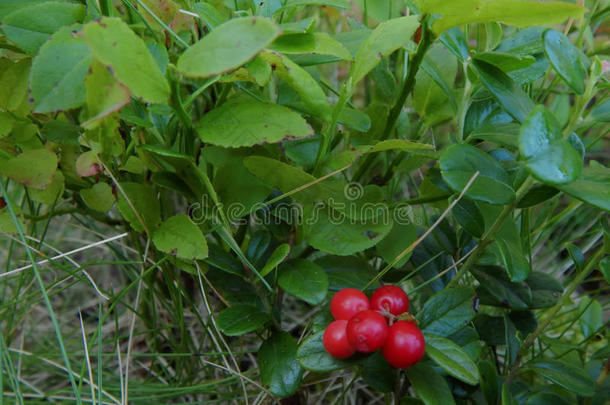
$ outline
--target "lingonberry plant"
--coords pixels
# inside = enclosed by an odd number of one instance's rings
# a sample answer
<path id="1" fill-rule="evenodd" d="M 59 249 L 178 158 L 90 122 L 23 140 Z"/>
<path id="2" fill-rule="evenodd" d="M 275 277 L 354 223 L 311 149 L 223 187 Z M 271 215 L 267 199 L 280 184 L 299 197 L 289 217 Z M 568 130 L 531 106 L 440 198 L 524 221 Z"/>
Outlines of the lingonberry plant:
<path id="1" fill-rule="evenodd" d="M 610 391 L 607 313 L 610 272 L 610 155 L 610 0 L 0 0 L 0 267 L 0 393 L 9 403 L 197 403 L 504 404 L 605 404 Z"/>

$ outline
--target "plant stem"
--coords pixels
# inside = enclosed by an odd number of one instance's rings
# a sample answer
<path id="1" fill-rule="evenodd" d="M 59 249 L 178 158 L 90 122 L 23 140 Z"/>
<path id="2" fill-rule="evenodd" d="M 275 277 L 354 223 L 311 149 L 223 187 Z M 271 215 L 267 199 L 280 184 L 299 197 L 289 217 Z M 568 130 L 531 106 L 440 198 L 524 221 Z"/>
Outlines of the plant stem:
<path id="1" fill-rule="evenodd" d="M 390 111 L 385 127 L 379 140 L 382 141 L 388 139 L 394 128 L 397 120 L 402 110 L 408 96 L 414 88 L 416 75 L 427 51 L 433 42 L 433 36 L 427 26 L 428 17 L 425 15 L 421 23 L 422 31 L 422 37 L 416 52 L 409 64 L 407 75 L 398 98 Z M 372 163 L 374 156 L 368 155 L 354 176 L 354 181 L 358 181 L 367 170 Z"/>
<path id="2" fill-rule="evenodd" d="M 602 247 L 597 251 L 582 270 L 575 277 L 570 283 L 568 287 L 562 296 L 551 310 L 546 314 L 547 316 L 546 320 L 540 324 L 536 330 L 530 334 L 524 343 L 514 364 L 509 370 L 507 374 L 506 381 L 507 385 L 509 383 L 515 371 L 519 369 L 522 360 L 522 356 L 538 337 L 551 323 L 555 318 L 559 311 L 565 306 L 565 302 L 575 290 L 579 287 L 582 282 L 594 267 L 605 254 L 604 248 Z"/>
<path id="3" fill-rule="evenodd" d="M 328 152 L 338 121 L 340 115 L 348 101 L 351 95 L 347 85 L 345 83 L 341 89 L 338 101 L 333 110 L 331 121 L 323 135 L 321 144 L 317 154 L 313 174 L 315 176 L 319 175 L 321 168 L 321 164 Z"/>
<path id="4" fill-rule="evenodd" d="M 458 271 L 455 276 L 447 285 L 448 288 L 453 287 L 459 280 L 476 262 L 483 252 L 486 247 L 494 241 L 493 237 L 504 221 L 514 210 L 521 197 L 529 190 L 533 183 L 532 177 L 528 177 L 526 181 L 522 185 L 518 191 L 515 200 L 512 204 L 505 206 L 503 210 L 496 219 L 488 231 L 482 236 L 480 241 L 468 259 Z"/>

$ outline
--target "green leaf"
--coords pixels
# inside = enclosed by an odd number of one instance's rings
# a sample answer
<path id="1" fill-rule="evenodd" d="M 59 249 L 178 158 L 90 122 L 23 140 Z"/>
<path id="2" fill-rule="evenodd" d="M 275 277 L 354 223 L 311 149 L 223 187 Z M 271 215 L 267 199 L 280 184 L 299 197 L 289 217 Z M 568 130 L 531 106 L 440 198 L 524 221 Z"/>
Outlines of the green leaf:
<path id="1" fill-rule="evenodd" d="M 610 256 L 606 256 L 600 261 L 599 266 L 602 273 L 605 279 L 609 284 L 610 282 Z"/>
<path id="2" fill-rule="evenodd" d="M 433 31 L 438 34 L 450 28 L 460 25 L 472 23 L 496 22 L 519 27 L 524 27 L 551 24 L 559 24 L 571 17 L 577 18 L 584 14 L 586 9 L 577 5 L 558 1 L 542 3 L 525 0 L 493 0 L 489 1 L 479 0 L 454 0 L 450 2 L 439 0 L 418 0 L 421 12 L 433 14 L 443 15 L 433 23 Z"/>
<path id="3" fill-rule="evenodd" d="M 585 338 L 589 338 L 599 330 L 603 325 L 603 309 L 601 303 L 595 299 L 591 299 L 587 297 L 584 297 L 579 303 L 579 313 L 583 313 L 578 319 Z"/>
<path id="4" fill-rule="evenodd" d="M 472 273 L 480 284 L 478 288 L 481 304 L 488 305 L 492 305 L 504 308 L 517 309 L 527 309 L 531 300 L 532 294 L 530 288 L 524 283 L 511 282 L 503 268 L 496 266 L 482 266 L 472 270 Z"/>
<path id="5" fill-rule="evenodd" d="M 285 291 L 294 296 L 303 300 L 312 305 L 320 304 L 325 299 L 328 288 L 328 277 L 321 267 L 310 261 L 302 259 L 293 259 L 283 265 L 280 270 L 280 275 L 278 279 L 278 283 Z"/>
<path id="6" fill-rule="evenodd" d="M 454 191 L 461 192 L 472 177 L 478 171 L 478 175 L 465 194 L 469 198 L 494 204 L 507 204 L 515 200 L 515 193 L 511 186 L 510 178 L 508 174 L 496 160 L 486 153 L 468 144 L 454 144 L 445 150 L 440 159 L 440 166 L 443 179 Z"/>
<path id="7" fill-rule="evenodd" d="M 548 308 L 553 306 L 557 303 L 563 292 L 563 285 L 555 278 L 546 273 L 539 271 L 533 271 L 525 281 L 531 290 L 532 292 L 532 300 L 529 306 L 531 309 Z"/>
<path id="8" fill-rule="evenodd" d="M 485 224 L 483 216 L 475 203 L 467 199 L 462 199 L 452 208 L 452 213 L 458 222 L 467 232 L 476 237 L 481 237 L 485 230 Z"/>
<path id="9" fill-rule="evenodd" d="M 279 28 L 271 19 L 256 17 L 245 17 L 243 18 L 236 18 L 222 24 L 184 52 L 179 58 L 177 64 L 177 70 L 187 76 L 203 78 L 218 75 L 234 69 L 244 64 L 253 58 L 264 48 L 271 43 L 279 33 Z"/>
<path id="10" fill-rule="evenodd" d="M 270 158 L 259 156 L 249 156 L 244 159 L 244 166 L 254 175 L 270 186 L 279 190 L 283 193 L 287 193 L 305 185 L 310 183 L 315 182 L 316 178 L 300 169 Z M 306 206 L 318 200 L 324 200 L 328 195 L 321 183 L 316 183 L 293 194 L 291 197 Z"/>
<path id="11" fill-rule="evenodd" d="M 591 166 L 583 168 L 580 177 L 571 183 L 556 185 L 560 190 L 578 199 L 605 211 L 610 212 L 610 169 L 600 165 L 596 165 L 591 164 Z"/>
<path id="12" fill-rule="evenodd" d="M 326 55 L 335 57 L 337 61 L 342 60 L 352 60 L 352 55 L 346 47 L 326 33 L 318 32 L 314 33 L 294 34 L 283 35 L 278 38 L 270 45 L 269 49 L 284 54 L 305 54 Z"/>
<path id="13" fill-rule="evenodd" d="M 386 263 L 390 263 L 405 249 L 413 242 L 417 239 L 417 234 L 415 226 L 411 222 L 403 223 L 396 222 L 386 237 L 381 240 L 376 247 L 377 251 Z M 412 255 L 408 254 L 393 266 L 398 269 L 403 266 Z"/>
<path id="14" fill-rule="evenodd" d="M 275 12 L 275 15 L 287 9 L 300 6 L 315 5 L 331 6 L 332 7 L 344 9 L 350 9 L 351 7 L 350 3 L 346 0 L 288 0 L 284 2 L 282 7 L 278 8 Z"/>
<path id="15" fill-rule="evenodd" d="M 21 106 L 27 94 L 27 86 L 31 63 L 31 59 L 27 58 L 12 64 L 3 72 L 0 72 L 0 109 L 7 111 L 15 111 Z"/>
<path id="16" fill-rule="evenodd" d="M 229 101 L 217 108 L 210 111 L 197 123 L 196 128 L 200 137 L 204 142 L 225 147 L 239 147 L 267 143 L 276 143 L 288 139 L 301 138 L 313 135 L 313 130 L 300 115 L 285 107 L 275 104 L 248 100 L 246 101 Z"/>
<path id="17" fill-rule="evenodd" d="M 139 37 L 119 18 L 104 17 L 99 21 L 91 21 L 83 27 L 83 35 L 95 57 L 105 65 L 109 66 L 118 80 L 130 89 L 134 96 L 139 97 L 150 103 L 165 103 L 168 99 L 170 92 L 169 85 L 143 40 Z"/>
<path id="18" fill-rule="evenodd" d="M 409 16 L 392 19 L 379 24 L 370 34 L 357 51 L 352 68 L 350 77 L 352 81 L 352 91 L 356 84 L 362 79 L 379 63 L 382 58 L 389 55 L 401 47 L 407 44 L 419 26 L 419 23 L 416 16 Z"/>
<path id="19" fill-rule="evenodd" d="M 528 95 L 521 89 L 521 87 L 500 69 L 486 62 L 474 60 L 471 65 L 475 68 L 479 78 L 483 84 L 497 99 L 507 112 L 515 118 L 519 122 L 523 122 L 535 105 Z"/>
<path id="20" fill-rule="evenodd" d="M 30 188 L 37 189 L 43 189 L 49 185 L 52 181 L 56 171 L 58 162 L 57 156 L 52 152 L 46 149 L 36 149 L 32 150 L 28 150 L 16 156 L 6 160 L 0 159 L 0 173 Z"/>
<path id="21" fill-rule="evenodd" d="M 544 202 L 558 194 L 559 190 L 554 187 L 548 186 L 543 184 L 539 184 L 531 188 L 519 201 L 516 208 L 525 208 L 532 207 Z"/>
<path id="22" fill-rule="evenodd" d="M 263 268 L 259 272 L 263 277 L 268 274 L 274 269 L 288 257 L 290 253 L 290 245 L 285 243 L 280 245 L 275 249 L 267 260 Z"/>
<path id="23" fill-rule="evenodd" d="M 427 405 L 450 405 L 455 404 L 451 390 L 444 377 L 437 372 L 433 367 L 423 363 L 417 363 L 409 368 L 406 372 L 408 377 L 417 396 Z"/>
<path id="24" fill-rule="evenodd" d="M 61 171 L 56 171 L 50 184 L 41 190 L 33 188 L 29 190 L 30 198 L 35 201 L 48 205 L 52 205 L 59 201 L 65 189 L 65 182 L 64 177 Z"/>
<path id="25" fill-rule="evenodd" d="M 186 215 L 176 215 L 165 220 L 158 229 L 154 232 L 152 240 L 156 248 L 164 253 L 173 254 L 180 258 L 189 260 L 200 259 L 205 259 L 208 255 L 208 249 L 206 240 L 203 234 L 197 225 Z"/>
<path id="26" fill-rule="evenodd" d="M 327 121 L 331 120 L 331 107 L 327 100 L 326 95 L 315 79 L 305 70 L 288 58 L 279 54 L 269 52 L 265 52 L 260 55 L 272 67 L 274 72 L 291 87 L 298 93 L 301 98 L 315 114 Z"/>
<path id="27" fill-rule="evenodd" d="M 452 376 L 470 385 L 477 385 L 480 379 L 479 370 L 468 354 L 460 347 L 448 339 L 432 335 L 425 335 L 426 349 L 427 355 L 431 358 L 445 371 Z"/>
<path id="28" fill-rule="evenodd" d="M 88 206 L 93 209 L 100 212 L 108 212 L 112 207 L 115 201 L 115 198 L 112 192 L 112 188 L 107 183 L 99 182 L 94 185 L 90 188 L 80 190 L 80 195 Z"/>
<path id="29" fill-rule="evenodd" d="M 526 159 L 526 167 L 533 176 L 544 183 L 552 185 L 572 182 L 579 176 L 582 168 L 582 158 L 578 152 L 567 139 L 563 139 L 559 125 L 552 114 L 543 106 L 537 106 L 530 113 L 522 126 L 519 138 L 519 148 L 521 156 Z"/>
<path id="30" fill-rule="evenodd" d="M 216 322 L 219 329 L 227 336 L 238 336 L 255 330 L 263 326 L 269 319 L 269 315 L 253 305 L 243 304 L 237 304 L 221 311 L 216 318 Z"/>
<path id="31" fill-rule="evenodd" d="M 475 55 L 473 59 L 479 60 L 495 66 L 506 73 L 525 68 L 533 64 L 537 60 L 533 57 L 528 55 L 516 55 L 512 53 L 496 52 L 482 52 Z"/>
<path id="32" fill-rule="evenodd" d="M 261 375 L 261 381 L 264 385 L 269 386 L 270 393 L 282 397 L 286 397 L 295 393 L 301 383 L 303 371 L 296 357 L 297 353 L 297 345 L 294 339 L 291 335 L 285 332 L 275 332 L 269 339 L 265 340 L 259 349 L 258 354 L 258 358 Z"/>
<path id="33" fill-rule="evenodd" d="M 378 391 L 387 393 L 392 391 L 394 389 L 396 376 L 395 370 L 387 361 L 379 350 L 377 350 L 362 362 L 362 376 L 369 386 Z"/>
<path id="34" fill-rule="evenodd" d="M 440 44 L 431 47 L 427 53 L 422 64 L 422 68 L 416 75 L 416 79 L 413 94 L 413 105 L 418 114 L 422 115 L 431 123 L 449 118 L 455 114 L 456 104 L 455 98 L 453 93 L 458 64 L 457 59 L 448 49 Z"/>
<path id="35" fill-rule="evenodd" d="M 117 206 L 121 214 L 130 224 L 133 229 L 139 232 L 147 231 L 150 236 L 161 223 L 160 202 L 154 190 L 150 187 L 144 184 L 129 182 L 122 182 L 120 187 L 128 198 L 128 201 L 120 190 L 118 196 Z"/>
<path id="36" fill-rule="evenodd" d="M 329 288 L 333 290 L 339 290 L 345 288 L 363 289 L 368 281 L 376 274 L 373 269 L 365 260 L 352 256 L 345 257 L 326 255 L 316 260 L 316 264 L 322 267 L 327 274 L 329 282 Z M 379 284 L 375 283 L 371 288 L 375 287 Z"/>
<path id="37" fill-rule="evenodd" d="M 35 55 L 38 50 L 45 41 L 55 32 L 63 26 L 70 25 L 82 21 L 85 15 L 86 9 L 83 5 L 70 3 L 50 1 L 18 9 L 5 17 L 2 22 L 2 29 L 8 39 L 14 43 L 20 48 L 30 55 Z"/>
<path id="38" fill-rule="evenodd" d="M 323 345 L 323 337 L 324 331 L 320 331 L 306 339 L 299 347 L 297 353 L 297 359 L 303 368 L 310 371 L 325 372 L 342 369 L 350 366 L 354 364 L 358 361 L 357 357 L 353 357 L 349 359 L 340 359 L 332 357 L 325 349 Z"/>
<path id="39" fill-rule="evenodd" d="M 586 72 L 581 61 L 581 56 L 582 52 L 561 32 L 554 30 L 549 30 L 544 33 L 544 50 L 547 57 L 554 69 L 565 82 L 578 94 L 583 94 L 585 89 L 585 80 Z"/>
<path id="40" fill-rule="evenodd" d="M 550 359 L 536 361 L 530 364 L 529 368 L 540 375 L 570 391 L 586 397 L 590 397 L 594 395 L 595 391 L 595 382 L 583 369 L 573 364 L 560 360 Z"/>
<path id="41" fill-rule="evenodd" d="M 86 121 L 80 125 L 87 129 L 93 129 L 97 127 L 102 120 L 111 114 L 117 111 L 130 102 L 130 93 L 129 89 L 117 81 L 109 70 L 99 62 L 95 61 L 91 65 L 90 70 L 85 82 L 87 93 L 87 110 Z"/>
<path id="42" fill-rule="evenodd" d="M 393 223 L 387 215 L 382 215 L 364 220 L 349 217 L 342 213 L 327 206 L 319 210 L 315 210 L 312 216 L 306 219 L 304 230 L 307 242 L 316 249 L 329 253 L 342 256 L 347 256 L 374 246 L 388 234 L 392 227 Z"/>
<path id="43" fill-rule="evenodd" d="M 420 328 L 427 334 L 432 334 L 442 336 L 449 336 L 456 332 L 473 319 L 474 315 L 473 305 L 474 295 L 474 290 L 466 287 L 459 287 L 457 288 L 443 290 L 430 298 L 425 304 L 421 311 L 416 315 L 420 323 Z"/>
<path id="44" fill-rule="evenodd" d="M 73 31 L 80 29 L 78 25 L 63 28 L 54 34 L 52 38 L 43 45 L 33 61 L 30 76 L 30 102 L 34 107 L 34 112 L 43 113 L 72 109 L 80 106 L 85 102 L 86 92 L 84 81 L 93 58 L 87 45 L 81 37 L 73 35 Z"/>

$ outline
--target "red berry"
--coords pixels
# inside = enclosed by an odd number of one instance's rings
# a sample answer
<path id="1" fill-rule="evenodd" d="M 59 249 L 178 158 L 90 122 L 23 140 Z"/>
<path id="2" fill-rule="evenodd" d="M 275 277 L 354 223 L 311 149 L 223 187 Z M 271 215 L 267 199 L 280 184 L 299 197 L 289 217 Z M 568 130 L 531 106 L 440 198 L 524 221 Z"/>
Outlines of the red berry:
<path id="1" fill-rule="evenodd" d="M 409 300 L 405 292 L 399 287 L 391 285 L 387 285 L 379 288 L 375 291 L 371 297 L 371 309 L 383 312 L 388 312 L 396 316 L 408 311 L 409 305 Z"/>
<path id="2" fill-rule="evenodd" d="M 347 327 L 347 338 L 350 344 L 355 347 L 357 351 L 364 353 L 372 352 L 381 348 L 384 344 L 386 340 L 388 332 L 388 327 L 385 318 L 377 312 L 372 310 L 366 310 L 360 312 L 352 317 L 348 322 Z"/>
<path id="3" fill-rule="evenodd" d="M 346 329 L 348 321 L 344 320 L 337 320 L 329 324 L 324 333 L 323 338 L 323 344 L 327 352 L 332 356 L 338 358 L 346 358 L 351 356 L 355 352 L 355 348 L 348 342 L 346 334 Z"/>
<path id="4" fill-rule="evenodd" d="M 425 342 L 424 337 L 419 328 L 415 325 L 407 321 L 398 321 L 389 327 L 388 336 L 381 352 L 390 365 L 399 368 L 404 369 L 409 367 L 421 360 L 424 354 L 425 348 Z"/>
<path id="5" fill-rule="evenodd" d="M 370 304 L 368 299 L 364 293 L 356 289 L 350 288 L 339 290 L 332 298 L 330 305 L 330 309 L 332 314 L 335 319 L 339 320 L 341 319 L 348 320 L 357 313 L 370 308 Z"/>

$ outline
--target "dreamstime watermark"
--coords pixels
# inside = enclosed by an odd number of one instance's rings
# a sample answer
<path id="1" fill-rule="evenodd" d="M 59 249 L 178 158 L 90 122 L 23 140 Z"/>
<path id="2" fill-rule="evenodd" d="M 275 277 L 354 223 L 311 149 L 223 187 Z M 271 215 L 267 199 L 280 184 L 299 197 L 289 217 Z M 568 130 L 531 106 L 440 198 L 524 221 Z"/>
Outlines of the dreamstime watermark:
<path id="1" fill-rule="evenodd" d="M 360 183 L 352 182 L 346 184 L 341 192 L 329 192 L 329 195 L 312 200 L 310 204 L 301 204 L 307 197 L 291 199 L 286 198 L 272 203 L 263 202 L 247 205 L 240 202 L 236 202 L 225 205 L 215 205 L 207 195 L 202 196 L 201 201 L 190 205 L 188 209 L 188 214 L 194 222 L 201 223 L 210 219 L 221 220 L 221 209 L 226 216 L 227 220 L 236 225 L 244 225 L 249 223 L 255 225 L 265 225 L 286 223 L 292 225 L 313 225 L 321 221 L 335 225 L 346 224 L 387 225 L 392 223 L 403 225 L 413 224 L 422 225 L 424 220 L 414 213 L 412 206 L 406 203 L 395 203 L 389 205 L 381 201 L 368 201 L 365 188 Z"/>

